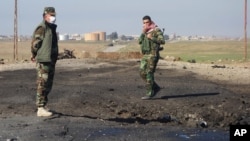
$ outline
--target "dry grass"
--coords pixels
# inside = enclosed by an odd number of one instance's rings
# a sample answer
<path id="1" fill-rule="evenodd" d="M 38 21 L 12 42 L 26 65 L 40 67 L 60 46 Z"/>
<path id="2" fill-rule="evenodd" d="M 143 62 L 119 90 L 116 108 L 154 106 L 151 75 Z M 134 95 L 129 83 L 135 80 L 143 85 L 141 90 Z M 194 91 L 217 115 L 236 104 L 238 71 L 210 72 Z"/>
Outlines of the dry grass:
<path id="1" fill-rule="evenodd" d="M 93 58 L 108 59 L 112 59 L 119 60 L 117 59 L 136 58 L 140 58 L 141 56 L 140 52 L 136 51 L 118 52 L 101 52 L 104 50 L 109 46 L 106 46 L 110 43 L 106 42 L 94 42 L 74 41 L 59 41 L 58 46 L 59 44 L 59 53 L 63 52 L 64 49 L 73 50 L 74 50 L 74 55 L 78 58 Z M 5 64 L 6 63 L 11 63 L 13 62 L 14 54 L 14 43 L 11 41 L 0 41 L 0 59 L 4 59 Z M 21 42 L 18 42 L 18 61 L 30 60 L 31 53 L 30 52 L 30 47 L 31 41 L 25 41 Z"/>
<path id="2" fill-rule="evenodd" d="M 161 53 L 161 57 L 165 58 L 169 56 L 176 58 L 181 58 L 182 61 L 195 60 L 198 62 L 216 62 L 220 61 L 228 63 L 233 62 L 243 62 L 244 56 L 244 46 L 243 42 L 237 41 L 182 41 L 178 42 L 168 42 L 164 45 L 164 49 Z M 126 47 L 122 48 L 116 53 L 103 53 L 102 51 L 106 49 L 109 42 L 95 42 L 73 41 L 59 41 L 59 52 L 63 52 L 63 48 L 64 49 L 74 50 L 74 53 L 77 58 L 86 58 L 93 57 L 91 58 L 113 59 L 136 58 L 140 58 L 140 47 L 136 41 L 126 42 L 122 42 Z M 0 59 L 4 59 L 4 62 L 13 62 L 13 41 L 0 41 Z M 18 60 L 29 60 L 31 55 L 30 50 L 30 41 L 25 41 L 23 42 L 18 42 Z M 248 54 L 250 53 L 250 49 L 248 49 Z"/>
<path id="3" fill-rule="evenodd" d="M 95 58 L 102 59 L 110 59 L 114 60 L 125 59 L 129 58 L 138 59 L 142 57 L 141 53 L 139 52 L 98 52 L 97 51 L 96 56 Z"/>
<path id="4" fill-rule="evenodd" d="M 14 55 L 14 43 L 11 41 L 1 41 L 0 44 L 0 59 L 4 59 L 5 61 L 9 62 L 13 61 Z M 19 42 L 18 45 L 18 59 L 20 60 L 29 59 L 31 55 L 30 50 L 30 42 Z"/>
<path id="5" fill-rule="evenodd" d="M 83 54 L 87 52 L 90 55 L 102 50 L 105 49 L 107 43 L 97 42 L 96 43 L 92 42 L 88 43 L 79 41 L 67 41 L 63 42 L 60 42 L 58 43 L 59 47 L 59 52 L 63 52 L 63 48 L 64 49 L 74 50 L 75 55 L 80 58 Z M 4 59 L 6 63 L 7 62 L 13 62 L 14 54 L 14 43 L 11 41 L 0 41 L 0 59 Z M 29 60 L 31 55 L 30 51 L 31 41 L 24 41 L 22 42 L 18 42 L 18 60 Z"/>

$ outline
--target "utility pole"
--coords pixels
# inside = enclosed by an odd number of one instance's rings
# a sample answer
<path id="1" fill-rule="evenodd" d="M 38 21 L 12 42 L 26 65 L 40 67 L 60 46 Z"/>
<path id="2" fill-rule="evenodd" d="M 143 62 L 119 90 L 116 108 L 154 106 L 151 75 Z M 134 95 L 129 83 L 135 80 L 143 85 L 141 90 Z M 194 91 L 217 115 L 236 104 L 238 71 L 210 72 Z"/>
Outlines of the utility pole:
<path id="1" fill-rule="evenodd" d="M 246 61 L 247 59 L 247 0 L 245 0 L 245 11 L 244 9 L 245 13 L 245 14 L 244 18 L 245 16 L 244 21 L 244 35 L 245 33 L 244 38 L 245 54 L 245 57 L 244 55 Z"/>
<path id="2" fill-rule="evenodd" d="M 17 30 L 18 32 L 17 27 L 18 29 L 17 24 L 17 0 L 15 0 L 15 4 L 14 19 L 14 61 L 17 61 L 18 59 L 18 35 Z"/>

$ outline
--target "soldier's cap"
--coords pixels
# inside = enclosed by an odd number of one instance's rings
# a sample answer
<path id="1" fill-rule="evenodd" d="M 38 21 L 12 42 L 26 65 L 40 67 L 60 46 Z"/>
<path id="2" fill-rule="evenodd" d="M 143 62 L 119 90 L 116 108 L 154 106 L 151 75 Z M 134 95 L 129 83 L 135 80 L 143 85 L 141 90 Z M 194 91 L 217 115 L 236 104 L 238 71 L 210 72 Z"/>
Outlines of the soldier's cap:
<path id="1" fill-rule="evenodd" d="M 55 8 L 53 7 L 45 7 L 44 10 L 44 14 L 56 15 Z"/>

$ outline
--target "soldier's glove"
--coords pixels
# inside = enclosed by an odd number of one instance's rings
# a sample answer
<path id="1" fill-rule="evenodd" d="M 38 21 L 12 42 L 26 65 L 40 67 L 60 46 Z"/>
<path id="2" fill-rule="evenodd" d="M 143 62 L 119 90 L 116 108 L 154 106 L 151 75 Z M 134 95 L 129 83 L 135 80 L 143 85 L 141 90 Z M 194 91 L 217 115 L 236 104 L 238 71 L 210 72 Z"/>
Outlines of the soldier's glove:
<path id="1" fill-rule="evenodd" d="M 159 47 L 159 51 L 162 51 L 164 48 L 163 47 Z"/>

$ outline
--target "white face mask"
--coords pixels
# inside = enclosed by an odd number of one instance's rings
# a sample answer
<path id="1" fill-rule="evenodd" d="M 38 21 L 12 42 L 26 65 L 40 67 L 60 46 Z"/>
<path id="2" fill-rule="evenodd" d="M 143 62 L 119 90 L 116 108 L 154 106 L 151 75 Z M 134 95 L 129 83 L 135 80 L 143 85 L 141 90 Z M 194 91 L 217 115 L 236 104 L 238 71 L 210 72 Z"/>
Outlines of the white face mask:
<path id="1" fill-rule="evenodd" d="M 50 15 L 49 20 L 48 22 L 52 24 L 54 24 L 56 21 L 56 17 L 55 16 L 51 16 Z"/>

